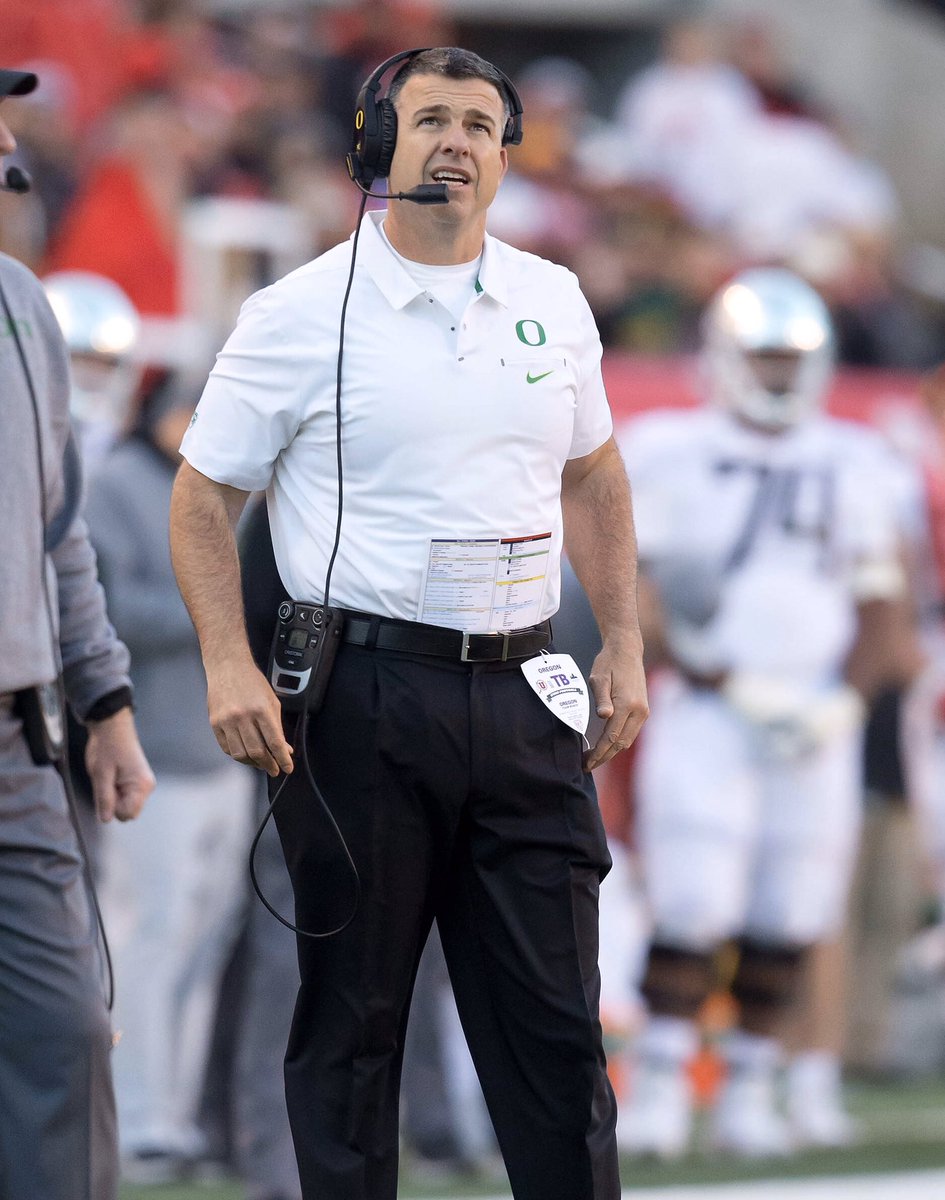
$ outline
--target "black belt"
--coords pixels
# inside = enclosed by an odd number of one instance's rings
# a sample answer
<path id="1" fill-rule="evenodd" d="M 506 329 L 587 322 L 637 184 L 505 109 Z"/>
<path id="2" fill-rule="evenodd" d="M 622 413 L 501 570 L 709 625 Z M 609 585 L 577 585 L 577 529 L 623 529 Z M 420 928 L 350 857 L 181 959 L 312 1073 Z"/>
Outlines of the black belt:
<path id="1" fill-rule="evenodd" d="M 349 611 L 341 610 L 345 620 L 342 636 L 343 642 L 366 647 L 447 658 L 463 662 L 482 663 L 530 657 L 547 648 L 551 640 L 551 622 L 546 621 L 539 625 L 507 633 L 467 633 L 443 627 Z"/>

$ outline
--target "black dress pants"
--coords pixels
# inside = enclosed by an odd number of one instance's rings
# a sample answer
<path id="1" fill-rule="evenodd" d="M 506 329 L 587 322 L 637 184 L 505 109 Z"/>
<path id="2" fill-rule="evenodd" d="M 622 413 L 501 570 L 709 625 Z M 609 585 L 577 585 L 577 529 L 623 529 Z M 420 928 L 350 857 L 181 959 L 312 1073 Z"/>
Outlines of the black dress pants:
<path id="1" fill-rule="evenodd" d="M 361 880 L 357 916 L 342 932 L 325 940 L 298 939 L 301 982 L 285 1064 L 287 1100 L 305 1200 L 392 1200 L 397 1190 L 399 1083 L 408 1006 L 419 956 L 434 917 L 438 923 L 459 1011 L 517 1200 L 617 1200 L 620 1193 L 614 1132 L 616 1108 L 606 1074 L 598 1016 L 597 889 L 610 864 L 592 781 L 581 769 L 581 737 L 550 714 L 525 682 L 518 662 L 477 665 L 342 645 L 323 709 L 311 723 L 307 746 L 314 777 L 344 836 Z M 298 763 L 275 812 L 295 893 L 297 924 L 310 931 L 329 930 L 344 921 L 354 901 L 353 879 L 342 850 Z"/>

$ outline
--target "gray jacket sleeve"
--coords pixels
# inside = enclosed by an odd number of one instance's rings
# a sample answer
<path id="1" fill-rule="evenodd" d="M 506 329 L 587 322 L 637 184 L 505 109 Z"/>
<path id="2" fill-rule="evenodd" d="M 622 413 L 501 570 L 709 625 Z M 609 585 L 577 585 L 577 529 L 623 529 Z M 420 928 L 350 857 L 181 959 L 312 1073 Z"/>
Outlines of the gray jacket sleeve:
<path id="1" fill-rule="evenodd" d="M 56 320 L 39 281 L 26 267 L 5 255 L 0 255 L 0 281 L 11 315 L 0 357 L 0 401 L 4 423 L 4 470 L 0 488 L 5 519 L 0 530 L 0 561 L 5 565 L 0 587 L 0 692 L 51 680 L 56 668 L 45 609 L 49 602 L 53 626 L 58 628 L 58 644 L 67 696 L 76 714 L 82 719 L 98 698 L 129 684 L 127 651 L 109 623 L 85 523 L 80 516 L 60 520 L 69 498 L 65 480 L 64 463 L 69 432 L 69 358 Z M 58 545 L 44 556 L 42 531 L 37 512 L 44 511 L 47 529 L 55 525 L 65 530 Z"/>
<path id="2" fill-rule="evenodd" d="M 60 648 L 66 693 L 72 707 L 81 720 L 96 700 L 122 686 L 130 686 L 128 649 L 118 639 L 106 615 L 104 594 L 97 578 L 95 556 L 89 541 L 88 532 L 84 519 L 78 515 L 73 521 L 64 539 L 51 555 L 57 578 L 59 600 Z"/>

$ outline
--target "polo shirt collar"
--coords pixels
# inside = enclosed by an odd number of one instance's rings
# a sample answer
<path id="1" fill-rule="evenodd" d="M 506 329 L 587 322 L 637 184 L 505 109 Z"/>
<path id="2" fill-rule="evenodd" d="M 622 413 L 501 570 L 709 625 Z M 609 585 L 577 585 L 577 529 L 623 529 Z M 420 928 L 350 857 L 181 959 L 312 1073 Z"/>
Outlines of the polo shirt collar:
<path id="1" fill-rule="evenodd" d="M 359 262 L 367 271 L 389 304 L 395 309 L 400 310 L 425 291 L 409 274 L 391 251 L 380 228 L 386 214 L 385 210 L 367 212 L 362 220 L 358 253 Z"/>
<path id="2" fill-rule="evenodd" d="M 504 307 L 508 307 L 509 303 L 508 283 L 506 265 L 503 260 L 500 243 L 486 232 L 484 242 L 483 253 L 477 285 L 477 291 L 479 288 Z"/>
<path id="3" fill-rule="evenodd" d="M 402 309 L 413 300 L 424 293 L 424 288 L 418 284 L 391 252 L 380 227 L 386 214 L 384 210 L 367 212 L 362 220 L 358 259 L 393 309 Z M 508 287 L 505 266 L 502 260 L 501 245 L 487 233 L 484 240 L 484 247 L 477 284 L 477 288 L 505 307 L 508 307 Z"/>

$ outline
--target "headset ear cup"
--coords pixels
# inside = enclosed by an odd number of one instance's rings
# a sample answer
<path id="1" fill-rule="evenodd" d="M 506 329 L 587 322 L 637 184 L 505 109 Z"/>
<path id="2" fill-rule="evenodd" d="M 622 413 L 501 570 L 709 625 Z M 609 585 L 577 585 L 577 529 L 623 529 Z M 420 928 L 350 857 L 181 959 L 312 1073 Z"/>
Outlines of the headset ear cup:
<path id="1" fill-rule="evenodd" d="M 375 172 L 378 177 L 385 177 L 389 175 L 396 146 L 397 132 L 397 115 L 393 103 L 386 97 L 377 102 L 378 132 L 378 148 L 376 160 Z"/>

